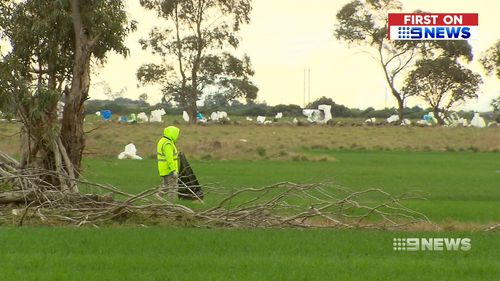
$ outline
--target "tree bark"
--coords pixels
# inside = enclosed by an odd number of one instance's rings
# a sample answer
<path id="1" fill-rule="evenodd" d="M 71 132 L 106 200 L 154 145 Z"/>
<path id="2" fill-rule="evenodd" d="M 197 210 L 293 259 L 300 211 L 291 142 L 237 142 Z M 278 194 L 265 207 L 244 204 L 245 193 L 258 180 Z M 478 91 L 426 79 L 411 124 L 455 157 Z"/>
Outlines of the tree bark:
<path id="1" fill-rule="evenodd" d="M 71 90 L 65 94 L 65 103 L 62 122 L 61 134 L 63 143 L 69 158 L 74 168 L 79 172 L 81 168 L 81 160 L 85 144 L 85 139 L 83 127 L 84 115 L 84 103 L 88 96 L 90 81 L 90 63 L 91 51 L 95 38 L 91 39 L 82 22 L 80 10 L 80 0 L 71 0 L 72 7 L 73 23 L 75 34 L 75 57 L 71 87 Z"/>
<path id="2" fill-rule="evenodd" d="M 445 124 L 443 119 L 439 116 L 440 111 L 438 107 L 434 107 L 433 110 L 434 115 L 438 122 L 438 125 L 443 125 Z"/>
<path id="3" fill-rule="evenodd" d="M 402 121 L 403 123 L 404 115 L 404 101 L 399 94 L 393 94 L 397 100 L 398 102 L 398 114 L 400 124 Z"/>

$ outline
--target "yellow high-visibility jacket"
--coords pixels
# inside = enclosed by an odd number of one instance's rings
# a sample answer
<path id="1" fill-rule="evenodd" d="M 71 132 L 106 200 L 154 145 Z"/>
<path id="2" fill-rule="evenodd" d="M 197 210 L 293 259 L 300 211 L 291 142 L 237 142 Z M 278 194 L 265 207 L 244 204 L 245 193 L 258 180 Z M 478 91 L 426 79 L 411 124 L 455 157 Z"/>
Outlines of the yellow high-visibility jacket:
<path id="1" fill-rule="evenodd" d="M 158 141 L 157 147 L 157 151 L 158 167 L 159 175 L 163 177 L 171 174 L 175 172 L 179 173 L 178 152 L 175 144 L 179 136 L 180 129 L 174 126 L 170 126 L 165 128 L 163 137 Z"/>

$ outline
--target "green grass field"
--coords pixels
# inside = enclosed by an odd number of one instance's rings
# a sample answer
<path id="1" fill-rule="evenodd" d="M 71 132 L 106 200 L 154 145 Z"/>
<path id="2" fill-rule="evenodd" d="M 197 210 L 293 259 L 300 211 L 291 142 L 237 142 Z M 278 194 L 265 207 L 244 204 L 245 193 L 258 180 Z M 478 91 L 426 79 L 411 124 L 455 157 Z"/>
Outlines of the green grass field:
<path id="1" fill-rule="evenodd" d="M 428 200 L 415 200 L 406 202 L 408 206 L 425 214 L 434 222 L 456 221 L 472 223 L 488 223 L 500 221 L 500 191 L 499 187 L 500 177 L 500 157 L 499 153 L 441 152 L 394 152 L 342 151 L 308 150 L 303 153 L 327 155 L 334 157 L 337 161 L 325 162 L 252 161 L 193 161 L 192 165 L 202 184 L 231 188 L 258 187 L 282 181 L 290 181 L 300 183 L 321 182 L 328 181 L 355 190 L 371 188 L 380 188 L 395 195 L 406 192 L 420 191 Z M 122 161 L 113 159 L 87 159 L 84 163 L 86 170 L 85 175 L 90 180 L 112 184 L 130 192 L 136 193 L 159 184 L 159 179 L 156 173 L 156 162 L 152 160 L 135 161 L 129 160 Z M 207 198 L 208 202 L 214 202 L 217 198 Z"/>
<path id="2" fill-rule="evenodd" d="M 445 129 L 441 128 L 353 127 L 262 127 L 248 125 L 244 126 L 183 127 L 184 137 L 179 145 L 188 155 L 201 183 L 233 190 L 243 187 L 259 187 L 283 181 L 302 183 L 326 182 L 356 190 L 379 188 L 396 195 L 417 190 L 428 199 L 406 201 L 406 205 L 425 214 L 444 231 L 402 232 L 352 230 L 286 229 L 209 229 L 166 227 L 135 227 L 142 222 L 134 220 L 122 225 L 116 223 L 100 229 L 82 228 L 0 228 L 0 280 L 218 280 L 470 280 L 500 281 L 500 236 L 498 232 L 488 233 L 482 231 L 487 225 L 500 222 L 500 176 L 499 131 L 495 129 L 478 130 L 470 128 Z M 83 164 L 85 177 L 92 181 L 111 184 L 131 193 L 137 193 L 161 183 L 156 171 L 156 161 L 150 157 L 161 125 L 130 126 L 111 124 L 88 137 L 89 144 Z M 391 240 L 396 237 L 415 237 L 472 238 L 472 251 L 419 252 L 394 252 Z M 121 148 L 130 141 L 135 142 L 144 161 L 118 160 L 114 158 Z M 0 149 L 16 154 L 14 137 L 0 139 Z M 209 196 L 204 202 L 209 206 L 221 198 Z M 11 126 L 1 132 L 11 135 L 17 129 Z M 11 225 L 5 219 L 2 225 Z"/>
<path id="3" fill-rule="evenodd" d="M 479 233 L 405 233 L 366 231 L 302 230 L 266 230 L 262 229 L 246 230 L 196 229 L 161 228 L 51 229 L 46 228 L 24 229 L 3 229 L 0 233 L 0 275 L 2 281 L 35 280 L 39 281 L 98 280 L 251 280 L 451 280 L 495 281 L 500 276 L 499 253 L 500 241 L 498 235 Z M 393 237 L 471 237 L 472 247 L 470 251 L 445 251 L 397 252 L 392 249 Z"/>

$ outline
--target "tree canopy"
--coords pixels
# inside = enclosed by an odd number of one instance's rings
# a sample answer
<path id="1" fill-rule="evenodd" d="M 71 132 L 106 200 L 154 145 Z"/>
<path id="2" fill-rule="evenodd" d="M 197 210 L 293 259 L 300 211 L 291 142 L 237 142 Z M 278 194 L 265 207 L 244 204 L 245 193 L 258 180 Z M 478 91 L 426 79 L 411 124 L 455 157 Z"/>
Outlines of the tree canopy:
<path id="1" fill-rule="evenodd" d="M 387 37 L 388 28 L 387 21 L 389 12 L 400 12 L 403 6 L 401 2 L 397 0 L 352 0 L 341 8 L 336 15 L 337 21 L 334 33 L 336 38 L 352 45 L 369 47 L 370 49 L 375 51 L 375 57 L 377 61 L 382 67 L 383 73 L 392 95 L 396 100 L 398 104 L 398 112 L 401 120 L 404 116 L 404 108 L 405 100 L 409 97 L 406 92 L 401 90 L 404 84 L 404 79 L 410 69 L 415 66 L 416 61 L 422 59 L 435 58 L 441 56 L 448 56 L 452 58 L 462 57 L 468 60 L 472 60 L 472 47 L 465 41 L 389 41 Z M 422 11 L 415 11 L 421 13 L 425 13 Z"/>
<path id="2" fill-rule="evenodd" d="M 410 72 L 406 81 L 403 91 L 409 96 L 422 97 L 433 109 L 436 117 L 442 124 L 443 120 L 439 116 L 439 112 L 445 112 L 449 110 L 453 107 L 469 99 L 477 98 L 477 92 L 482 81 L 481 76 L 464 67 L 455 60 L 445 56 L 434 59 L 426 59 L 418 61 L 415 69 Z"/>
<path id="3" fill-rule="evenodd" d="M 500 40 L 499 40 L 485 52 L 480 60 L 483 66 L 489 75 L 490 74 L 496 74 L 497 78 L 499 78 L 500 80 Z"/>
<path id="4" fill-rule="evenodd" d="M 137 72 L 137 77 L 142 84 L 150 84 L 157 83 L 162 85 L 163 89 L 164 100 L 173 100 L 189 113 L 193 121 L 197 110 L 197 102 L 205 92 L 210 92 L 223 95 L 228 101 L 237 98 L 256 99 L 258 88 L 249 80 L 254 74 L 249 57 L 245 55 L 239 58 L 226 50 L 231 49 L 237 49 L 240 43 L 238 33 L 242 24 L 250 23 L 251 0 L 141 0 L 141 5 L 147 9 L 156 11 L 159 16 L 168 22 L 167 27 L 163 28 L 156 27 L 151 30 L 148 38 L 140 40 L 142 47 L 162 57 L 163 61 L 159 64 L 153 63 L 143 65 Z"/>
<path id="5" fill-rule="evenodd" d="M 128 20 L 123 0 L 101 0 L 91 1 L 65 0 L 53 1 L 49 0 L 7 1 L 0 1 L 0 37 L 10 45 L 1 55 L 0 72 L 2 76 L 0 84 L 0 106 L 4 109 L 10 109 L 23 123 L 22 163 L 28 165 L 39 158 L 47 169 L 62 169 L 57 160 L 62 154 L 68 156 L 75 168 L 79 168 L 84 145 L 83 121 L 84 117 L 83 103 L 88 97 L 91 62 L 104 64 L 109 50 L 124 55 L 129 53 L 124 41 L 127 34 L 136 28 L 136 22 Z M 57 121 L 58 113 L 58 103 L 61 101 L 65 103 L 61 122 Z"/>

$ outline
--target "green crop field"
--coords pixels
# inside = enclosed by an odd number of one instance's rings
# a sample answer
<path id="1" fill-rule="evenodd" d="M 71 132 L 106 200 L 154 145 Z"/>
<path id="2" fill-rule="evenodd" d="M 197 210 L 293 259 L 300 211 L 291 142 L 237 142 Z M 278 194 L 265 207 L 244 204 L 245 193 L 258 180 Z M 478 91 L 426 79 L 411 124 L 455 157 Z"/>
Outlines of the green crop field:
<path id="1" fill-rule="evenodd" d="M 245 187 L 259 187 L 283 181 L 302 183 L 323 182 L 332 186 L 337 185 L 353 190 L 380 188 L 394 195 L 410 192 L 420 192 L 426 199 L 405 201 L 405 205 L 428 216 L 441 230 L 415 228 L 402 232 L 354 230 L 288 229 L 205 229 L 167 225 L 146 227 L 136 218 L 123 224 L 114 223 L 100 229 L 82 228 L 43 228 L 35 227 L 9 228 L 16 223 L 0 215 L 0 273 L 2 280 L 241 280 L 497 280 L 500 275 L 500 237 L 498 232 L 484 232 L 485 227 L 500 222 L 500 155 L 497 151 L 499 131 L 492 129 L 482 131 L 468 128 L 460 128 L 448 131 L 442 128 L 292 127 L 223 126 L 205 127 L 186 126 L 179 147 L 187 153 L 192 165 L 202 184 L 236 190 Z M 161 125 L 147 125 L 135 127 L 112 124 L 89 135 L 89 144 L 83 164 L 83 176 L 91 181 L 110 184 L 132 193 L 137 193 L 160 184 L 155 161 L 150 154 Z M 416 237 L 471 238 L 471 251 L 443 251 L 397 252 L 392 249 L 392 239 L 398 237 Z M 128 142 L 137 140 L 138 152 L 145 151 L 145 161 L 118 160 L 113 156 Z M 180 202 L 193 208 L 207 208 L 222 198 L 217 195 L 208 195 L 203 206 Z M 0 149 L 8 150 L 17 145 L 14 137 L 0 139 Z M 398 134 L 414 136 L 408 147 L 401 141 L 390 142 Z M 16 129 L 10 124 L 3 132 L 12 136 Z M 312 136 L 310 142 L 299 133 L 305 131 Z"/>
<path id="2" fill-rule="evenodd" d="M 442 233 L 405 233 L 370 231 L 296 230 L 236 230 L 169 228 L 155 228 L 57 229 L 37 228 L 33 229 L 3 229 L 0 233 L 0 275 L 2 281 L 35 280 L 39 281 L 98 280 L 238 280 L 424 280 L 477 280 L 491 281 L 498 280 L 500 269 L 498 262 L 500 258 L 500 238 L 495 234 L 450 232 Z M 473 243 L 470 251 L 418 252 L 397 252 L 392 250 L 392 238 L 397 237 L 469 237 Z"/>
<path id="3" fill-rule="evenodd" d="M 296 161 L 193 161 L 192 165 L 202 184 L 209 184 L 213 186 L 221 186 L 233 189 L 244 187 L 259 187 L 282 181 L 290 181 L 299 183 L 328 182 L 355 190 L 371 188 L 380 188 L 395 195 L 415 191 L 421 192 L 427 200 L 408 200 L 407 205 L 429 216 L 431 220 L 437 222 L 456 221 L 472 223 L 491 223 L 500 220 L 500 191 L 499 187 L 500 177 L 500 155 L 496 153 L 444 152 L 389 152 L 308 150 L 302 152 L 308 155 L 320 154 L 329 156 L 337 160 L 324 162 Z M 87 159 L 84 163 L 86 170 L 85 174 L 88 179 L 114 185 L 130 192 L 136 193 L 159 184 L 159 178 L 156 173 L 156 162 L 152 160 L 135 161 L 131 160 L 122 161 L 113 159 Z M 208 198 L 208 202 L 214 202 L 217 198 Z"/>

